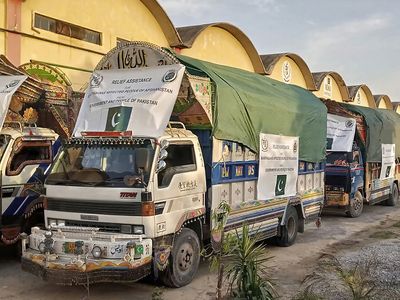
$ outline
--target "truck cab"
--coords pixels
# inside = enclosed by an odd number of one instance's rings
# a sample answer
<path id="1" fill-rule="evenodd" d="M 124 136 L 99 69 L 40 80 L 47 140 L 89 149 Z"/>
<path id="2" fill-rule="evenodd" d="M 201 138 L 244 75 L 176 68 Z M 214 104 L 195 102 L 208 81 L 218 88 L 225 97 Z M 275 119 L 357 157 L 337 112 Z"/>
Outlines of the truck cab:
<path id="1" fill-rule="evenodd" d="M 364 164 L 360 149 L 356 146 L 353 146 L 352 152 L 328 152 L 327 154 L 325 174 L 325 196 L 326 194 L 325 205 L 326 208 L 344 208 L 347 215 L 351 217 L 356 217 L 360 215 L 363 209 L 364 181 Z"/>
<path id="2" fill-rule="evenodd" d="M 8 124 L 0 131 L 0 153 L 1 187 L 0 216 L 1 242 L 7 245 L 14 244 L 19 240 L 20 232 L 30 232 L 30 227 L 43 223 L 43 202 L 40 196 L 43 192 L 43 184 L 45 173 L 52 161 L 54 156 L 57 152 L 59 146 L 58 135 L 53 131 L 49 129 L 36 127 L 24 127 L 20 123 Z"/>
<path id="3" fill-rule="evenodd" d="M 29 238 L 29 250 L 24 250 L 23 267 L 32 271 L 34 267 L 43 278 L 50 278 L 60 268 L 71 270 L 66 276 L 56 276 L 63 284 L 80 283 L 98 279 L 97 269 L 104 275 L 103 265 L 108 264 L 107 276 L 112 277 L 114 281 L 137 280 L 150 274 L 152 269 L 152 263 L 163 266 L 167 263 L 168 255 L 181 256 L 177 260 L 185 261 L 168 278 L 174 286 L 181 286 L 191 281 L 199 264 L 202 218 L 205 213 L 205 199 L 206 183 L 203 159 L 199 142 L 196 136 L 184 128 L 174 128 L 170 127 L 160 139 L 124 137 L 90 136 L 71 139 L 61 151 L 54 164 L 46 181 L 46 198 L 45 225 L 50 231 L 34 228 Z M 191 236 L 190 243 L 176 241 L 172 250 L 174 233 L 182 232 Z M 87 260 L 83 260 L 82 253 L 88 253 Z M 39 263 L 42 269 L 35 266 L 33 262 Z M 94 271 L 86 274 L 81 270 Z"/>

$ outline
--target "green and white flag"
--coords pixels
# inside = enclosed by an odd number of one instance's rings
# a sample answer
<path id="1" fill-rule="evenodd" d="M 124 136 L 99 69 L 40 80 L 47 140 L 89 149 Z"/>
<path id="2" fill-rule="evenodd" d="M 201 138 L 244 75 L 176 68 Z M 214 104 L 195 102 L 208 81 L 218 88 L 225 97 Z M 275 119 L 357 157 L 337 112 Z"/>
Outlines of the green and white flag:
<path id="1" fill-rule="evenodd" d="M 132 69 L 100 70 L 93 73 L 81 107 L 73 135 L 80 137 L 82 131 L 132 131 L 134 136 L 145 137 L 158 137 L 162 135 L 169 121 L 181 84 L 185 68 L 182 64 Z"/>
<path id="2" fill-rule="evenodd" d="M 296 196 L 297 188 L 298 166 L 299 142 L 299 137 L 294 137 L 284 136 L 260 133 L 260 140 L 259 171 L 257 189 L 257 198 L 260 200 L 265 200 L 280 197 Z"/>
<path id="3" fill-rule="evenodd" d="M 27 78 L 27 76 L 22 75 L 14 76 L 10 76 L 4 75 L 6 76 L 0 76 L 0 129 L 3 127 L 4 123 L 12 97 L 15 92 Z"/>

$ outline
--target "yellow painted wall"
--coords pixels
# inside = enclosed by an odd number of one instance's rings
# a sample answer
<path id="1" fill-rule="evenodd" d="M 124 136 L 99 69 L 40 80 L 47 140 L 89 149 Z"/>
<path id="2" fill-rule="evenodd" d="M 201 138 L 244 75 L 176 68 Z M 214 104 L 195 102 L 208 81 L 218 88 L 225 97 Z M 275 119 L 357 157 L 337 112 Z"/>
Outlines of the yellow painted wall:
<path id="1" fill-rule="evenodd" d="M 370 107 L 367 96 L 363 89 L 361 88 L 360 88 L 357 93 L 352 104 L 366 107 Z"/>
<path id="2" fill-rule="evenodd" d="M 82 48 L 76 49 L 66 46 L 39 40 L 31 37 L 23 37 L 21 44 L 21 63 L 25 63 L 32 59 L 85 69 L 93 69 L 103 55 L 85 51 L 86 49 L 95 51 L 104 54 L 116 46 L 117 37 L 127 40 L 146 41 L 166 47 L 170 46 L 159 24 L 149 10 L 138 0 L 115 0 L 111 1 L 83 0 L 53 1 L 51 6 L 48 0 L 27 0 L 22 2 L 22 21 L 21 28 L 22 32 L 38 37 Z M 98 45 L 40 29 L 32 29 L 34 12 L 103 33 L 102 34 L 102 45 Z M 75 89 L 79 89 L 87 80 L 89 73 L 80 72 L 63 69 L 73 83 Z"/>
<path id="3" fill-rule="evenodd" d="M 388 109 L 388 108 L 385 101 L 382 99 L 379 103 L 378 109 L 379 108 L 384 109 Z"/>
<path id="4" fill-rule="evenodd" d="M 398 107 L 397 105 L 396 111 L 395 109 L 396 113 L 400 114 L 400 105 Z"/>
<path id="5" fill-rule="evenodd" d="M 5 14 L 6 10 L 5 0 L 0 0 L 0 26 L 1 28 L 5 28 L 6 26 Z M 0 32 L 0 54 L 5 54 L 5 34 L 4 32 Z"/>
<path id="6" fill-rule="evenodd" d="M 271 74 L 268 76 L 270 77 L 279 81 L 280 81 L 300 86 L 301 87 L 307 89 L 306 82 L 302 73 L 299 67 L 291 58 L 284 56 L 282 56 L 275 65 L 273 69 Z M 285 81 L 283 77 L 282 70 L 283 66 L 285 62 L 289 63 L 291 71 L 291 75 L 290 79 Z"/>
<path id="7" fill-rule="evenodd" d="M 314 92 L 313 92 L 317 97 L 325 99 L 329 99 L 334 100 L 338 102 L 343 102 L 343 99 L 339 89 L 338 83 L 336 81 L 331 75 L 327 75 L 323 80 L 319 90 Z M 331 84 L 329 85 L 328 83 L 328 79 L 329 79 Z M 329 91 L 329 87 L 330 86 L 330 94 Z"/>
<path id="8" fill-rule="evenodd" d="M 191 48 L 186 49 L 182 49 L 181 54 L 195 58 L 208 61 L 219 64 L 238 68 L 253 72 L 254 70 L 252 63 L 246 51 L 239 41 L 231 34 L 226 30 L 216 27 L 208 27 L 198 35 Z"/>

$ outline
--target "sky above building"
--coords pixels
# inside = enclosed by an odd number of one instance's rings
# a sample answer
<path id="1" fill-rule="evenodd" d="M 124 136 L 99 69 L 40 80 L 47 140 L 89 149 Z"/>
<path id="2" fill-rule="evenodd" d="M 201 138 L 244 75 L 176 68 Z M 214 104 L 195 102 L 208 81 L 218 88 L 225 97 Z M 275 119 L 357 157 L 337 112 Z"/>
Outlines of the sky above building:
<path id="1" fill-rule="evenodd" d="M 306 62 L 312 72 L 335 71 L 342 75 L 347 85 L 367 84 L 374 94 L 387 94 L 393 102 L 400 101 L 400 65 L 399 61 L 400 49 L 400 1 L 394 0 L 337 0 L 333 1 L 321 0 L 190 0 L 159 0 L 176 27 L 218 22 L 228 22 L 240 28 L 251 40 L 260 54 L 268 54 L 284 52 L 293 52 L 301 56 Z"/>

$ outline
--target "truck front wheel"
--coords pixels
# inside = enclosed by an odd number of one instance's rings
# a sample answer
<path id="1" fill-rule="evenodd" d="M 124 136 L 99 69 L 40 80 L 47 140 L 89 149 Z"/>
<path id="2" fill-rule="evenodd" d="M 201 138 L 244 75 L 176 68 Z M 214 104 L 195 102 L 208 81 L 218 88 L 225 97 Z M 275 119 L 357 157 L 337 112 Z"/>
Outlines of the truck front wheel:
<path id="1" fill-rule="evenodd" d="M 397 184 L 393 183 L 392 192 L 388 200 L 386 200 L 386 205 L 391 206 L 396 206 L 399 197 L 399 193 L 398 189 Z"/>
<path id="2" fill-rule="evenodd" d="M 184 227 L 181 232 L 175 236 L 175 240 L 171 254 L 169 266 L 162 276 L 162 280 L 164 284 L 170 287 L 176 287 L 176 288 L 184 286 L 191 282 L 196 274 L 199 266 L 200 258 L 200 242 L 196 233 L 192 230 Z"/>
<path id="3" fill-rule="evenodd" d="M 292 206 L 288 206 L 287 208 L 286 215 L 286 220 L 285 225 L 281 227 L 281 234 L 276 239 L 278 245 L 283 247 L 287 247 L 292 245 L 294 243 L 297 236 L 298 228 L 298 217 L 296 209 Z"/>
<path id="4" fill-rule="evenodd" d="M 353 218 L 359 217 L 361 215 L 363 208 L 363 197 L 360 191 L 357 191 L 355 194 L 354 198 L 350 200 L 350 202 L 348 210 L 346 213 L 347 216 Z"/>

